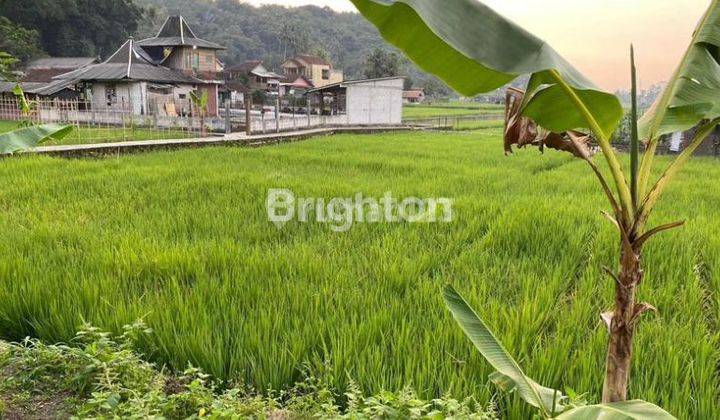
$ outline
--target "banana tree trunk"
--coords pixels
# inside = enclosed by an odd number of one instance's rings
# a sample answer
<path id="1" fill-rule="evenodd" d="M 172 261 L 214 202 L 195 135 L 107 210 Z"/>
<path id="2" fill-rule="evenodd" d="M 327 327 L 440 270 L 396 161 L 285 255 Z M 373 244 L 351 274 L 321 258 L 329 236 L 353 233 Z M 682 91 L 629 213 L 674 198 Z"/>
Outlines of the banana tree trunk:
<path id="1" fill-rule="evenodd" d="M 636 308 L 636 288 L 642 279 L 642 271 L 640 263 L 640 251 L 629 244 L 625 244 L 621 253 L 620 274 L 616 279 L 615 310 L 604 319 L 608 325 L 610 335 L 606 363 L 606 373 L 603 394 L 603 403 L 626 401 L 631 365 L 636 319 L 637 315 Z"/>

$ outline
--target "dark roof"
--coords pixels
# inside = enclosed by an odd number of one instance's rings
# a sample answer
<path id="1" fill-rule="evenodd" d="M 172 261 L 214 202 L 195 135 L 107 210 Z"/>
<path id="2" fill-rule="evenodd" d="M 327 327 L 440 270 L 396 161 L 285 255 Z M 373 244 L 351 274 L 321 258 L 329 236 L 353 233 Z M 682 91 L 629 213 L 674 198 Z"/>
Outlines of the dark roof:
<path id="1" fill-rule="evenodd" d="M 26 71 L 22 79 L 23 82 L 43 82 L 47 83 L 53 81 L 55 77 L 69 72 L 76 69 L 39 68 L 31 68 Z"/>
<path id="2" fill-rule="evenodd" d="M 257 67 L 263 64 L 263 61 L 259 60 L 248 60 L 241 64 L 234 65 L 229 67 L 225 68 L 225 71 L 234 72 L 246 72 L 246 73 L 251 71 Z"/>
<path id="3" fill-rule="evenodd" d="M 53 69 L 63 69 L 72 70 L 94 64 L 98 62 L 97 58 L 91 57 L 50 57 L 46 58 L 42 58 L 31 61 L 27 67 L 28 70 Z"/>
<path id="4" fill-rule="evenodd" d="M 294 57 L 296 61 L 299 59 L 309 64 L 314 65 L 331 65 L 328 61 L 323 58 L 317 56 L 302 54 L 295 57 Z"/>
<path id="5" fill-rule="evenodd" d="M 52 57 L 37 59 L 29 63 L 21 80 L 24 82 L 42 82 L 47 83 L 52 82 L 55 77 L 65 73 L 97 63 L 97 59 L 89 57 Z"/>
<path id="6" fill-rule="evenodd" d="M 236 91 L 242 93 L 249 93 L 251 92 L 250 88 L 241 82 L 237 81 L 227 81 L 224 86 L 226 90 L 231 91 Z"/>
<path id="7" fill-rule="evenodd" d="M 57 80 L 49 83 L 27 82 L 20 82 L 19 84 L 25 93 L 32 94 L 44 95 L 46 96 L 55 94 L 74 85 L 78 81 L 70 80 Z M 12 91 L 18 83 L 14 82 L 0 82 L 0 93 L 8 93 Z"/>
<path id="8" fill-rule="evenodd" d="M 377 78 L 367 79 L 359 79 L 347 80 L 327 85 L 309 90 L 308 92 L 311 93 L 335 89 L 343 89 L 350 85 L 365 83 L 400 79 L 404 80 L 406 78 L 403 76 L 392 76 L 390 77 Z"/>
<path id="9" fill-rule="evenodd" d="M 144 47 L 159 47 L 192 46 L 211 49 L 225 49 L 225 47 L 215 43 L 198 38 L 194 33 L 183 16 L 169 16 L 166 20 L 161 29 L 155 37 L 138 41 L 138 45 Z"/>
<path id="10" fill-rule="evenodd" d="M 101 81 L 124 80 L 133 80 L 166 83 L 186 83 L 191 84 L 198 83 L 199 80 L 162 66 L 155 64 L 143 49 L 138 47 L 133 40 L 129 39 L 107 60 L 100 64 L 94 65 L 55 77 L 55 79 L 75 79 L 81 81 L 87 81 L 96 80 Z"/>

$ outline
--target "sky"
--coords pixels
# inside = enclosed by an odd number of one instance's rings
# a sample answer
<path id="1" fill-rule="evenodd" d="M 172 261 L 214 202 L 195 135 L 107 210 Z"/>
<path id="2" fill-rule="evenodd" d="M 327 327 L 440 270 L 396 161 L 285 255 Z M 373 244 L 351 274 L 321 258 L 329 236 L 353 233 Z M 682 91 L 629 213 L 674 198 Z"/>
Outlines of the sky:
<path id="1" fill-rule="evenodd" d="M 635 43 L 639 78 L 642 89 L 655 83 L 664 81 L 669 78 L 688 45 L 696 24 L 711 0 L 482 0 L 488 5 L 545 40 L 599 86 L 605 90 L 627 89 L 629 85 L 629 44 Z M 298 6 L 308 4 L 331 7 L 340 11 L 355 11 L 354 5 L 348 0 L 243 0 L 252 4 L 282 4 L 288 6 Z"/>

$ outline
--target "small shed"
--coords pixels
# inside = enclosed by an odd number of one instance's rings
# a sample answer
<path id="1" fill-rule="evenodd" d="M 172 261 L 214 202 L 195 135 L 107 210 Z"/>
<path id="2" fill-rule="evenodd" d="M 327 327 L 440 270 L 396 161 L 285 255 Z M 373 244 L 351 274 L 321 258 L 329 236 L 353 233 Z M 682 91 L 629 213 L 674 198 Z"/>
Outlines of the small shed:
<path id="1" fill-rule="evenodd" d="M 398 125 L 402 123 L 403 92 L 404 82 L 404 77 L 387 77 L 385 78 L 371 79 L 349 80 L 309 90 L 308 93 L 310 101 L 319 109 L 319 113 L 325 115 L 344 115 L 347 125 Z"/>

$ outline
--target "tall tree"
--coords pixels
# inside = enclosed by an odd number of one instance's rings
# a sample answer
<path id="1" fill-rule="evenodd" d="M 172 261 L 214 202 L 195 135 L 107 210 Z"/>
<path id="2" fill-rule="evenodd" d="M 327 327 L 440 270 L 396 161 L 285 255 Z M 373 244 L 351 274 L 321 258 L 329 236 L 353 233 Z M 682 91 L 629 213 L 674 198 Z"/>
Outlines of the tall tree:
<path id="1" fill-rule="evenodd" d="M 0 81 L 12 80 L 15 78 L 13 72 L 12 74 L 12 69 L 17 62 L 19 61 L 11 55 L 5 52 L 0 51 Z"/>
<path id="2" fill-rule="evenodd" d="M 22 62 L 26 62 L 30 59 L 43 54 L 43 51 L 40 45 L 40 39 L 38 31 L 25 28 L 12 22 L 8 19 L 0 16 L 0 51 L 3 51 L 13 56 Z"/>
<path id="3" fill-rule="evenodd" d="M 85 56 L 100 55 L 105 56 L 113 52 L 126 38 L 135 33 L 146 11 L 132 0 L 36 0 L 30 1 L 0 0 L 0 14 L 16 24 L 28 29 L 35 30 L 39 33 L 41 45 L 46 52 L 54 56 Z"/>
<path id="4" fill-rule="evenodd" d="M 366 78 L 378 78 L 396 76 L 399 74 L 400 60 L 398 55 L 380 48 L 376 48 L 366 57 L 364 74 Z"/>

